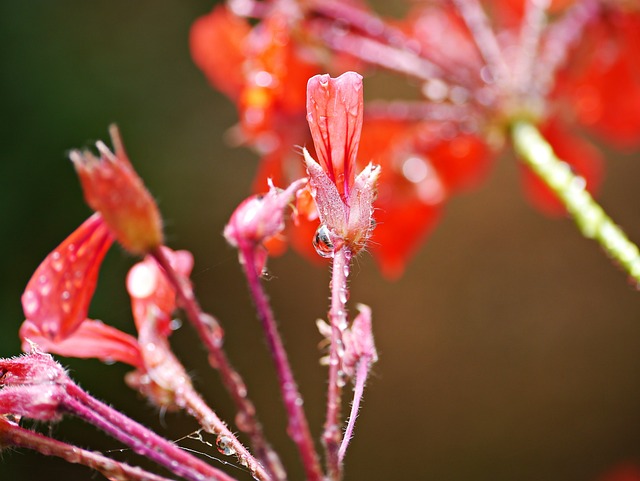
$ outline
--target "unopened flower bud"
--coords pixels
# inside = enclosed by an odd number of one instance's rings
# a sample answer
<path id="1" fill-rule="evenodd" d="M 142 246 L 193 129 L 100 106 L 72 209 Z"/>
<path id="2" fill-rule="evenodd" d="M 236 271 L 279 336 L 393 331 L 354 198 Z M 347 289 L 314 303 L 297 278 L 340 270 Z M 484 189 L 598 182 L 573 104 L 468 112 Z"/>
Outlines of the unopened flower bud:
<path id="1" fill-rule="evenodd" d="M 85 198 L 90 207 L 101 214 L 119 243 L 127 250 L 135 254 L 144 254 L 160 246 L 163 242 L 162 225 L 160 213 L 154 200 L 133 168 L 125 152 L 117 126 L 111 126 L 110 132 L 116 153 L 111 152 L 103 142 L 95 143 L 101 158 L 96 157 L 89 151 L 72 151 L 70 157 L 80 178 Z"/>

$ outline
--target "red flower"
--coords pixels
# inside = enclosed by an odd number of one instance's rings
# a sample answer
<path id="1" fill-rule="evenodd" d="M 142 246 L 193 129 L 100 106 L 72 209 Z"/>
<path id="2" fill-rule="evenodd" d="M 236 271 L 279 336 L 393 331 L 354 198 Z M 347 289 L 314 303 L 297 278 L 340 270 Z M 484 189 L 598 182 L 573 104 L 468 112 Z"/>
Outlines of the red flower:
<path id="1" fill-rule="evenodd" d="M 224 6 L 217 6 L 211 13 L 200 18 L 193 25 L 190 38 L 191 51 L 195 62 L 214 85 L 235 101 L 239 110 L 242 140 L 246 140 L 263 153 L 270 152 L 279 147 L 289 127 L 284 125 L 304 115 L 306 80 L 319 69 L 311 49 L 306 49 L 297 44 L 292 37 L 294 27 L 291 12 L 284 12 L 274 7 L 262 21 L 252 29 L 246 21 L 235 16 Z"/>
<path id="2" fill-rule="evenodd" d="M 596 134 L 621 147 L 632 147 L 640 145 L 640 63 L 637 58 L 640 47 L 640 12 L 627 12 L 611 10 L 587 30 L 584 40 L 577 49 L 572 60 L 561 74 L 557 95 L 567 97 L 572 103 L 578 120 Z"/>
<path id="3" fill-rule="evenodd" d="M 321 224 L 314 239 L 316 249 L 322 257 L 331 257 L 334 250 L 346 245 L 353 255 L 362 249 L 371 234 L 373 219 L 373 205 L 380 168 L 369 163 L 356 177 L 356 159 L 363 121 L 363 106 L 362 77 L 354 72 L 348 72 L 335 79 L 325 75 L 318 75 L 309 79 L 307 89 L 307 117 L 319 162 L 318 163 L 303 149 L 306 166 L 310 178 L 311 192 L 314 198 Z"/>
<path id="4" fill-rule="evenodd" d="M 96 287 L 98 274 L 101 263 L 114 238 L 100 215 L 95 214 L 86 221 L 52 252 L 44 260 L 37 269 L 28 283 L 22 297 L 22 305 L 26 319 L 46 338 L 55 341 L 63 339 L 72 334 L 87 317 L 89 305 Z"/>
<path id="5" fill-rule="evenodd" d="M 244 132 L 252 131 L 247 122 L 250 104 L 259 107 L 250 117 L 257 119 L 252 144 L 265 154 L 258 175 L 260 187 L 269 176 L 282 186 L 300 177 L 298 162 L 289 145 L 304 145 L 308 137 L 299 130 L 301 75 L 311 72 L 322 54 L 324 70 L 336 69 L 338 55 L 353 55 L 364 69 L 371 65 L 397 71 L 413 77 L 422 97 L 420 101 L 365 110 L 359 163 L 352 161 L 356 151 L 344 151 L 335 166 L 332 158 L 347 142 L 327 143 L 319 123 L 312 133 L 322 171 L 335 186 L 342 204 L 348 206 L 347 188 L 354 180 L 354 171 L 372 161 L 381 166 L 375 229 L 370 247 L 386 276 L 398 276 L 436 222 L 447 197 L 482 180 L 505 140 L 511 125 L 522 120 L 540 125 L 561 158 L 586 178 L 588 188 L 593 191 L 600 179 L 599 154 L 567 128 L 577 122 L 625 147 L 640 143 L 640 67 L 634 54 L 640 47 L 640 13 L 622 2 L 551 0 L 547 9 L 540 3 L 521 0 L 489 0 L 481 2 L 457 0 L 413 9 L 405 20 L 385 22 L 357 4 L 312 3 L 295 12 L 284 11 L 280 2 L 261 3 L 257 24 L 242 40 L 242 49 L 231 50 L 233 59 L 241 58 L 244 71 L 261 72 L 261 77 L 278 80 L 274 85 L 289 85 L 287 91 L 257 89 L 256 102 L 244 102 L 242 92 L 237 96 Z M 558 204 L 530 173 L 523 173 L 526 194 L 546 212 L 559 212 Z M 303 253 L 309 253 L 308 237 L 319 224 L 312 211 L 290 231 L 292 244 Z M 294 67 L 296 60 L 309 59 L 309 70 Z M 252 91 L 250 77 L 246 77 L 240 92 Z M 321 175 L 312 180 L 317 202 Z M 319 212 L 321 225 L 327 227 L 327 215 Z M 335 231 L 339 219 L 328 219 Z M 224 72 L 228 65 L 221 61 L 217 68 Z M 349 229 L 342 220 L 341 235 Z M 303 193 L 298 203 L 308 202 Z"/>
<path id="6" fill-rule="evenodd" d="M 144 254 L 161 245 L 163 240 L 161 217 L 155 202 L 134 170 L 126 155 L 118 129 L 112 125 L 110 132 L 115 149 L 115 155 L 101 142 L 95 143 L 101 155 L 98 160 L 90 151 L 72 151 L 70 157 L 74 164 L 82 185 L 86 201 L 95 211 L 100 212 L 110 230 L 123 247 L 134 254 Z"/>

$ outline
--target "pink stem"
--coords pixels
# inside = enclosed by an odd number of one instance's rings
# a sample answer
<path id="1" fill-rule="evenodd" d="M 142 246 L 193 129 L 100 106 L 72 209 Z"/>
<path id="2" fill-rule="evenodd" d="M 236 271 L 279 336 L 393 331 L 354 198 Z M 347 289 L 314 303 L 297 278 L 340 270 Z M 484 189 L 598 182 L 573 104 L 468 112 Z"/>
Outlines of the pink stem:
<path id="1" fill-rule="evenodd" d="M 452 0 L 472 35 L 475 43 L 486 64 L 493 79 L 499 84 L 508 82 L 510 77 L 509 70 L 506 64 L 496 37 L 490 26 L 489 21 L 481 5 L 478 0 Z"/>
<path id="2" fill-rule="evenodd" d="M 226 425 L 204 401 L 196 391 L 189 386 L 186 386 L 183 392 L 176 392 L 176 400 L 179 405 L 183 405 L 192 416 L 197 419 L 199 423 L 205 431 L 218 436 L 218 441 L 224 437 L 225 443 L 230 450 L 229 454 L 234 454 L 241 465 L 247 468 L 256 480 L 269 481 L 272 479 L 270 475 L 265 469 L 240 442 L 235 435 L 230 431 Z"/>
<path id="3" fill-rule="evenodd" d="M 69 412 L 92 424 L 111 436 L 130 447 L 137 453 L 147 457 L 154 462 L 166 468 L 175 474 L 190 481 L 202 481 L 206 479 L 214 481 L 233 481 L 234 479 L 223 472 L 211 466 L 179 448 L 178 446 L 91 396 L 69 380 L 65 385 L 67 394 L 62 403 Z"/>
<path id="4" fill-rule="evenodd" d="M 258 315 L 265 333 L 268 346 L 273 358 L 284 403 L 288 416 L 288 433 L 296 444 L 301 457 L 308 481 L 319 481 L 323 478 L 317 453 L 313 441 L 303 407 L 302 397 L 295 381 L 286 352 L 283 345 L 272 310 L 255 268 L 256 263 L 255 244 L 242 242 L 238 245 L 241 262 Z"/>
<path id="5" fill-rule="evenodd" d="M 36 432 L 22 428 L 5 420 L 0 417 L 0 447 L 12 446 L 31 449 L 45 455 L 51 455 L 61 458 L 70 463 L 81 464 L 98 471 L 108 478 L 126 481 L 172 481 L 167 478 L 151 473 L 140 468 L 131 466 L 104 456 L 100 453 L 86 450 L 48 437 Z"/>
<path id="6" fill-rule="evenodd" d="M 322 439 L 325 446 L 327 457 L 326 461 L 329 480 L 339 480 L 342 476 L 342 469 L 338 453 L 341 440 L 340 414 L 341 410 L 341 394 L 344 383 L 344 374 L 342 370 L 342 360 L 344 349 L 342 338 L 342 333 L 347 327 L 346 303 L 348 296 L 347 279 L 349 274 L 351 254 L 347 247 L 341 247 L 334 252 L 331 285 L 331 306 L 329 314 L 331 329 L 327 402 L 326 417 Z"/>
<path id="7" fill-rule="evenodd" d="M 349 443 L 353 436 L 353 432 L 363 393 L 366 380 L 368 376 L 369 368 L 369 358 L 363 358 L 358 362 L 355 376 L 354 395 L 348 422 L 338 454 L 340 463 L 342 463 Z"/>
<path id="8" fill-rule="evenodd" d="M 273 479 L 279 480 L 287 478 L 278 456 L 265 439 L 261 425 L 256 418 L 255 407 L 247 395 L 247 388 L 239 373 L 232 367 L 222 347 L 223 341 L 223 331 L 218 322 L 213 316 L 203 313 L 195 297 L 190 282 L 175 271 L 162 249 L 155 249 L 151 254 L 164 271 L 167 278 L 175 290 L 180 303 L 188 318 L 197 331 L 209 353 L 209 360 L 212 367 L 218 370 L 225 386 L 232 398 L 238 411 L 236 426 L 248 435 L 257 458 L 262 462 Z"/>

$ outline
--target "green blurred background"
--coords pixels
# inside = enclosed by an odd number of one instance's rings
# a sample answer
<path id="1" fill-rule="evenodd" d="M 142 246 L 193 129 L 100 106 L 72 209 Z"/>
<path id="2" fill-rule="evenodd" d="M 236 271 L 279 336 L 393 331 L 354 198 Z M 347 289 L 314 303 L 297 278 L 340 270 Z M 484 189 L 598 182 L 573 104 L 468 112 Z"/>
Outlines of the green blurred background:
<path id="1" fill-rule="evenodd" d="M 358 260 L 353 272 L 351 301 L 371 304 L 380 359 L 370 381 L 346 465 L 346 479 L 470 481 L 489 480 L 593 480 L 618 462 L 640 460 L 640 296 L 594 244 L 582 239 L 569 221 L 548 219 L 531 210 L 519 191 L 517 166 L 509 156 L 497 163 L 489 181 L 478 190 L 452 199 L 438 229 L 397 283 L 382 279 L 368 254 Z M 222 137 L 235 120 L 234 106 L 211 88 L 189 59 L 188 32 L 192 20 L 211 9 L 211 1 L 40 1 L 0 3 L 1 104 L 0 219 L 1 226 L 0 357 L 19 354 L 18 328 L 23 319 L 18 298 L 37 264 L 89 215 L 66 152 L 107 137 L 107 125 L 119 123 L 130 157 L 162 208 L 169 245 L 193 251 L 196 261 L 193 279 L 204 308 L 218 316 L 226 329 L 228 353 L 245 377 L 268 434 L 289 467 L 290 479 L 303 479 L 293 447 L 284 430 L 285 419 L 271 365 L 233 251 L 225 245 L 220 233 L 234 207 L 248 194 L 257 158 L 247 150 L 227 147 Z M 324 317 L 328 306 L 328 270 L 311 266 L 292 252 L 270 262 L 273 279 L 267 284 L 315 434 L 319 434 L 324 411 L 325 371 L 320 365 L 315 318 Z M 161 415 L 123 384 L 124 366 L 63 359 L 71 374 L 84 388 L 174 440 L 196 428 L 185 415 Z M 634 240 L 640 240 L 639 163 L 635 154 L 610 156 L 601 201 Z M 133 326 L 123 279 L 134 259 L 115 247 L 105 261 L 90 314 L 131 333 Z M 3 481 L 86 480 L 102 478 L 87 469 L 19 450 L 3 451 L 0 476 Z M 176 332 L 172 341 L 204 395 L 224 419 L 233 420 L 232 408 L 189 325 Z M 67 419 L 49 429 L 54 436 L 96 450 L 118 449 L 118 444 L 79 422 Z M 114 457 L 145 463 L 129 452 L 115 452 Z M 187 444 L 208 454 L 218 455 L 205 444 Z M 240 479 L 251 479 L 245 472 L 230 471 Z"/>

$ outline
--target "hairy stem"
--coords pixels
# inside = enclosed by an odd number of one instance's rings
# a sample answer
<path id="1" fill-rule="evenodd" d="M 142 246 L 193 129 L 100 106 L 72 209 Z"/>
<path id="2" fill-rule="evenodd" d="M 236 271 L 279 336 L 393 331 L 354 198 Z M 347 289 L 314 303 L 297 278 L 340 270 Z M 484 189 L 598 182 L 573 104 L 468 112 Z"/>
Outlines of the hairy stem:
<path id="1" fill-rule="evenodd" d="M 357 365 L 355 376 L 354 396 L 351 407 L 349 418 L 338 454 L 340 463 L 343 462 L 349 443 L 353 436 L 353 433 L 363 393 L 366 380 L 368 376 L 370 358 L 362 358 Z"/>
<path id="2" fill-rule="evenodd" d="M 516 122 L 512 128 L 512 139 L 515 149 L 523 161 L 527 165 L 557 194 L 585 237 L 592 239 L 599 243 L 606 253 L 624 269 L 633 280 L 636 286 L 640 286 L 640 252 L 635 244 L 631 242 L 621 228 L 616 225 L 585 189 L 585 180 L 572 172 L 571 167 L 557 157 L 550 146 L 534 126 L 526 122 Z"/>
<path id="3" fill-rule="evenodd" d="M 162 249 L 156 249 L 151 253 L 155 259 L 164 271 L 169 281 L 176 291 L 177 297 L 189 320 L 195 328 L 209 353 L 209 359 L 211 366 L 219 371 L 224 385 L 230 394 L 238 411 L 236 422 L 237 428 L 249 436 L 252 447 L 257 457 L 263 464 L 273 479 L 284 479 L 284 469 L 277 454 L 273 450 L 266 440 L 261 425 L 257 419 L 254 405 L 248 397 L 246 385 L 240 375 L 230 363 L 222 347 L 223 341 L 223 331 L 218 322 L 214 317 L 202 311 L 197 301 L 189 280 L 184 278 L 174 270 Z"/>
<path id="4" fill-rule="evenodd" d="M 154 462 L 166 468 L 175 474 L 190 481 L 202 481 L 206 479 L 213 481 L 233 481 L 233 478 L 184 451 L 174 444 L 116 410 L 92 397 L 70 381 L 65 386 L 67 394 L 62 403 L 69 412 L 92 424 L 111 436 L 130 447 L 137 453 L 147 457 Z"/>
<path id="5" fill-rule="evenodd" d="M 238 245 L 241 264 L 248 282 L 250 292 L 263 328 L 276 370 L 284 403 L 288 416 L 288 433 L 296 444 L 302 460 L 308 481 L 321 481 L 322 475 L 318 457 L 309 428 L 307 419 L 304 411 L 302 398 L 295 381 L 286 352 L 279 334 L 274 316 L 267 297 L 256 271 L 255 244 L 247 242 L 243 242 Z"/>
<path id="6" fill-rule="evenodd" d="M 107 457 L 95 451 L 89 451 L 40 434 L 11 423 L 0 416 L 0 447 L 10 446 L 31 449 L 45 455 L 55 456 L 61 458 L 70 463 L 84 465 L 101 473 L 108 479 L 117 479 L 123 481 L 172 481 L 167 478 L 149 472 L 138 467 L 134 467 Z"/>
<path id="7" fill-rule="evenodd" d="M 323 439 L 326 451 L 327 472 L 330 480 L 339 480 L 342 476 L 342 468 L 339 458 L 339 447 L 342 439 L 340 418 L 341 408 L 341 393 L 345 381 L 342 369 L 342 360 L 344 352 L 344 346 L 341 333 L 347 328 L 346 304 L 348 296 L 347 280 L 350 267 L 351 253 L 345 246 L 334 251 L 331 285 L 331 307 L 329 313 L 329 318 L 331 329 L 328 384 L 326 418 L 324 426 Z"/>
<path id="8" fill-rule="evenodd" d="M 224 446 L 228 453 L 236 456 L 240 464 L 248 469 L 256 480 L 269 481 L 273 478 L 266 471 L 266 470 L 240 442 L 235 435 L 206 403 L 196 391 L 189 386 L 185 386 L 184 392 L 176 393 L 176 400 L 179 405 L 184 406 L 189 413 L 195 418 L 206 432 L 216 435 L 219 442 L 224 441 Z"/>

